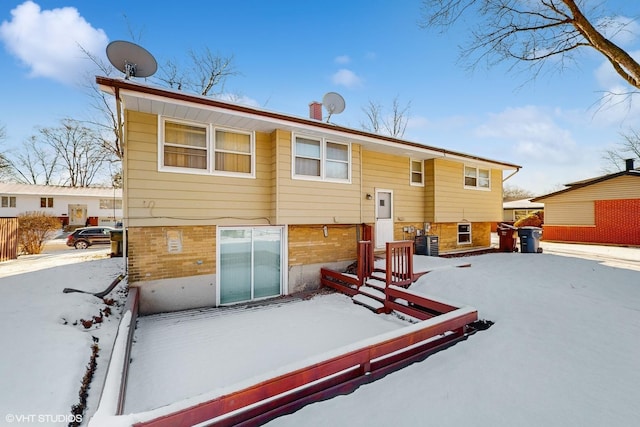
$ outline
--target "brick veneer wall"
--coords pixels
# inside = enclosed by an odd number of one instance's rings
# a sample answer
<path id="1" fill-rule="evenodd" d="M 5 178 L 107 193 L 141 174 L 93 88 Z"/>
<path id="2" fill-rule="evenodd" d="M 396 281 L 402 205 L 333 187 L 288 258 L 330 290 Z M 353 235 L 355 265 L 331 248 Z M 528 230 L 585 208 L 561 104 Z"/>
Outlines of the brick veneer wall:
<path id="1" fill-rule="evenodd" d="M 640 199 L 620 199 L 618 200 L 603 200 L 595 201 L 595 226 L 565 226 L 543 225 L 543 240 L 557 241 L 630 245 L 640 245 Z"/>
<path id="2" fill-rule="evenodd" d="M 357 258 L 357 238 L 362 236 L 356 232 L 361 227 L 358 225 L 327 225 L 327 237 L 324 236 L 323 225 L 311 225 L 307 226 L 297 225 L 293 225 L 288 227 L 289 252 L 288 250 L 289 261 L 289 265 L 302 265 L 353 260 Z"/>
<path id="3" fill-rule="evenodd" d="M 471 223 L 471 244 L 458 244 L 457 223 L 439 223 L 433 224 L 429 234 L 439 235 L 439 252 L 442 253 L 484 247 L 489 247 L 491 243 L 491 222 L 482 223 Z"/>
<path id="4" fill-rule="evenodd" d="M 128 240 L 128 274 L 130 283 L 153 280 L 183 277 L 216 273 L 216 226 L 178 226 L 176 227 L 130 227 L 127 232 Z M 182 248 L 180 253 L 169 253 L 169 237 L 176 234 L 181 236 Z"/>

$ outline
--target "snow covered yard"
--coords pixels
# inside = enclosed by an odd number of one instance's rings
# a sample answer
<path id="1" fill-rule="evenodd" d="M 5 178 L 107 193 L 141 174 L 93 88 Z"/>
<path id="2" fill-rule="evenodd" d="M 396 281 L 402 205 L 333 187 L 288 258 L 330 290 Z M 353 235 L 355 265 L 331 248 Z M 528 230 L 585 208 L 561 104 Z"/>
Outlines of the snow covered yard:
<path id="1" fill-rule="evenodd" d="M 97 337 L 100 348 L 96 378 L 103 378 L 119 318 L 119 307 L 113 306 L 111 316 L 103 316 L 103 322 L 85 329 L 79 319 L 92 319 L 108 306 L 101 300 L 88 294 L 62 292 L 65 287 L 95 292 L 102 290 L 123 270 L 122 259 L 109 258 L 109 250 L 101 248 L 82 251 L 67 248 L 58 241 L 39 255 L 22 256 L 18 259 L 0 263 L 0 317 L 2 324 L 0 340 L 3 344 L 0 354 L 0 425 L 67 425 L 71 419 L 71 407 L 79 402 L 79 391 L 92 351 L 93 337 Z M 89 391 L 88 410 L 95 410 L 100 391 L 99 379 Z M 115 290 L 109 297 L 117 298 Z"/>
<path id="2" fill-rule="evenodd" d="M 350 298 L 340 294 L 324 294 L 305 300 L 299 299 L 281 303 L 233 309 L 191 311 L 139 317 L 131 356 L 125 413 L 146 411 L 213 390 L 229 386 L 287 365 L 372 336 L 403 327 L 410 324 L 392 315 L 375 315 L 366 308 L 353 304 Z"/>
<path id="3" fill-rule="evenodd" d="M 474 305 L 481 317 L 496 322 L 491 328 L 425 360 L 358 389 L 354 393 L 310 405 L 293 414 L 271 421 L 272 426 L 400 425 L 475 426 L 640 426 L 640 271 L 635 270 L 640 259 L 640 249 L 556 244 L 544 243 L 544 254 L 501 253 L 469 257 L 470 268 L 436 270 L 422 277 L 411 289 Z M 616 268 L 603 265 L 611 262 L 628 268 Z M 417 264 L 425 259 L 417 256 Z M 575 256 L 595 258 L 587 260 Z"/>

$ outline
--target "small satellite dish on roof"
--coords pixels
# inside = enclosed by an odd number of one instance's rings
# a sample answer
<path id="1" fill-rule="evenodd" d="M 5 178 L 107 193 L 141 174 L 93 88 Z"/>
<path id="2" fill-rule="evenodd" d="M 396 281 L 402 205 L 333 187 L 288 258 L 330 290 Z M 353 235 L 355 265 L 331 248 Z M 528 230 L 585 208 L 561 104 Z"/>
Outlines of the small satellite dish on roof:
<path id="1" fill-rule="evenodd" d="M 109 43 L 106 49 L 106 53 L 109 60 L 113 66 L 125 74 L 125 79 L 132 77 L 148 77 L 154 74 L 157 69 L 157 63 L 154 57 L 147 50 L 136 44 L 125 41 L 114 41 Z"/>
<path id="2" fill-rule="evenodd" d="M 345 107 L 345 101 L 343 97 L 339 94 L 335 92 L 327 92 L 323 97 L 322 104 L 329 114 L 328 113 L 327 121 L 328 123 L 332 114 L 338 114 L 344 111 Z"/>

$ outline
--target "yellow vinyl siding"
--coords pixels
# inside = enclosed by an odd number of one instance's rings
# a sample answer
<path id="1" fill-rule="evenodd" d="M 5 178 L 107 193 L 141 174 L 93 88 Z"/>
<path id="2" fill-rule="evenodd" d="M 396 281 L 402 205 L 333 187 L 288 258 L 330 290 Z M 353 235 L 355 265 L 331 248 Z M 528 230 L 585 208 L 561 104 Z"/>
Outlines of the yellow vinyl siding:
<path id="1" fill-rule="evenodd" d="M 540 201 L 545 203 L 545 208 L 547 203 L 560 202 L 604 200 L 625 199 L 635 199 L 640 198 L 640 178 L 632 176 L 625 175 L 607 180 L 546 198 Z"/>
<path id="2" fill-rule="evenodd" d="M 595 225 L 595 200 L 632 199 L 640 198 L 640 181 L 637 177 L 625 175 L 552 196 L 540 201 L 545 202 L 545 225 Z"/>
<path id="3" fill-rule="evenodd" d="M 158 135 L 157 116 L 138 112 L 127 112 L 127 187 L 125 192 L 127 200 L 127 215 L 130 226 L 157 225 L 247 224 L 268 224 L 272 219 L 272 165 L 271 135 L 260 133 L 255 134 L 256 152 L 256 179 L 166 172 L 158 172 Z"/>
<path id="4" fill-rule="evenodd" d="M 500 170 L 491 169 L 491 190 L 477 189 L 469 189 L 464 187 L 464 164 L 442 159 L 433 160 L 434 193 L 433 202 L 433 222 L 487 222 L 500 221 L 502 217 L 502 174 Z"/>
<path id="5" fill-rule="evenodd" d="M 338 223 L 345 224 L 361 222 L 360 217 L 360 150 L 358 145 L 352 145 L 351 150 L 352 165 L 351 170 L 351 183 L 340 183 L 316 180 L 292 179 L 291 132 L 278 130 L 275 139 L 277 143 L 277 195 L 277 222 L 281 224 L 327 224 Z"/>
<path id="6" fill-rule="evenodd" d="M 593 201 L 573 201 L 575 202 L 559 203 L 545 203 L 545 225 L 595 225 L 595 205 Z"/>
<path id="7" fill-rule="evenodd" d="M 375 189 L 393 190 L 393 221 L 408 222 L 423 222 L 425 209 L 424 204 L 425 187 L 410 185 L 410 158 L 363 150 L 362 156 L 363 162 L 362 169 L 363 183 L 362 199 L 364 204 L 363 209 L 363 221 L 372 224 L 375 220 Z M 364 198 L 367 193 L 372 195 L 374 199 L 370 200 Z"/>

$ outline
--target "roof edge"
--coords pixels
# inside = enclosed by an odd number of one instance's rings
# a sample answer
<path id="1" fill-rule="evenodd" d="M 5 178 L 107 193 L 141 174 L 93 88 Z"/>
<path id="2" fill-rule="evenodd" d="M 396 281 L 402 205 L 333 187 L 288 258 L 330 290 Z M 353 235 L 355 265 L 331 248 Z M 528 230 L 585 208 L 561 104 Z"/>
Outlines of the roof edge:
<path id="1" fill-rule="evenodd" d="M 142 84 L 119 78 L 96 76 L 96 83 L 101 86 L 111 87 L 117 90 L 128 90 L 188 102 L 192 102 L 247 114 L 252 114 L 268 118 L 276 119 L 332 131 L 339 131 L 356 136 L 376 139 L 415 148 L 439 152 L 444 156 L 456 156 L 472 160 L 490 163 L 510 169 L 520 170 L 522 166 L 502 161 L 495 160 L 464 153 L 404 140 L 389 136 L 372 133 L 316 120 L 299 117 L 229 102 L 218 100 L 200 95 L 190 94 L 179 91 Z"/>

